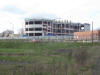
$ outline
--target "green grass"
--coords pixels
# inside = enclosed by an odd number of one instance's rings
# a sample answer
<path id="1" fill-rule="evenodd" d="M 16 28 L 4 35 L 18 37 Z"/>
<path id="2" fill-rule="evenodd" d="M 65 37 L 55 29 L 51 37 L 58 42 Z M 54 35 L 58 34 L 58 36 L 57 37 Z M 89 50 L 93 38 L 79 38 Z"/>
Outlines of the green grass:
<path id="1" fill-rule="evenodd" d="M 68 42 L 70 43 L 64 42 L 39 42 L 35 43 L 31 42 L 5 42 L 1 41 L 0 44 L 0 51 L 1 55 L 3 53 L 14 54 L 12 55 L 16 54 L 20 54 L 16 56 L 17 55 L 13 56 L 0 56 L 0 60 L 18 60 L 16 59 L 20 60 L 18 59 L 23 60 L 27 60 L 25 61 L 30 60 L 31 60 L 35 58 L 37 59 L 36 56 L 40 56 L 41 58 L 38 59 L 42 59 L 43 56 L 43 59 L 48 58 L 48 59 L 57 56 L 55 57 L 59 56 L 60 60 L 63 55 L 66 55 L 70 52 L 60 52 L 58 51 L 62 49 L 75 51 L 79 50 L 78 52 L 82 50 L 90 49 L 88 51 L 88 52 L 93 53 L 94 49 L 93 51 L 92 47 L 97 46 L 99 46 L 100 44 L 100 43 L 94 43 L 94 45 L 93 45 L 90 43 L 78 43 L 74 42 L 72 43 Z M 19 55 L 22 53 L 22 54 L 26 54 L 26 57 L 25 55 L 23 56 Z"/>
<path id="2" fill-rule="evenodd" d="M 95 61 L 94 62 L 94 57 L 99 57 L 100 55 L 100 43 L 96 43 L 92 44 L 93 43 L 83 43 L 79 42 L 81 43 L 73 42 L 39 42 L 35 43 L 31 42 L 15 41 L 10 41 L 12 42 L 6 41 L 8 42 L 4 41 L 0 41 L 0 53 L 1 53 L 0 57 L 0 61 L 2 60 L 19 62 L 19 61 L 28 62 L 26 61 L 34 62 L 34 64 L 41 63 L 39 64 L 46 66 L 44 65 L 50 64 L 52 68 L 53 67 L 55 63 L 57 68 L 56 68 L 58 72 L 60 72 L 59 70 L 64 68 L 65 65 L 67 65 L 70 72 L 70 69 L 73 69 L 73 73 L 69 74 L 69 75 L 73 74 L 74 75 L 74 71 L 76 71 L 76 65 L 75 67 L 76 63 L 78 65 L 79 62 L 76 61 L 76 59 L 79 59 L 75 56 L 82 54 L 80 53 L 86 51 L 88 55 L 87 54 L 87 58 L 85 62 L 85 66 L 78 66 L 81 68 L 78 68 L 78 72 L 80 72 L 80 69 L 84 69 L 89 70 L 87 66 L 93 65 Z M 0 65 L 1 68 L 0 69 L 4 68 L 5 71 L 6 69 L 6 67 L 13 68 L 17 65 L 20 65 L 18 64 L 2 64 L 3 66 Z M 29 69 L 28 64 L 26 65 L 22 65 Z M 11 71 L 11 69 L 9 73 L 13 72 Z M 33 65 L 32 63 L 31 67 Z M 5 74 L 0 74 L 3 75 Z M 8 68 L 7 70 L 9 70 Z M 86 75 L 88 75 L 87 73 Z M 5 65 L 7 66 L 4 66 Z"/>
<path id="3" fill-rule="evenodd" d="M 14 51 L 18 52 L 17 51 L 19 52 L 20 50 L 24 51 L 23 50 L 25 51 L 30 50 L 35 50 L 33 51 L 40 50 L 47 50 L 52 49 L 50 50 L 55 49 L 59 49 L 64 48 L 62 49 L 69 48 L 74 48 L 84 46 L 92 46 L 92 44 L 90 43 L 72 43 L 58 42 L 59 43 L 51 42 L 47 43 L 43 42 L 38 43 L 26 42 L 0 42 L 0 51 L 2 51 L 2 49 L 7 52 L 8 51 L 12 51 L 10 52 Z M 95 43 L 95 45 L 100 45 L 100 43 Z M 5 50 L 6 49 L 8 50 Z"/>
<path id="4" fill-rule="evenodd" d="M 18 59 L 22 60 L 26 60 L 24 59 L 29 60 L 29 59 L 32 60 L 32 58 L 35 58 L 35 56 L 41 56 L 42 58 L 42 55 L 45 59 L 46 55 L 48 59 L 49 58 L 59 55 L 58 56 L 62 57 L 62 55 L 66 55 L 69 53 L 65 52 L 59 52 L 60 49 L 70 50 L 74 50 L 76 51 L 77 49 L 81 49 L 82 47 L 86 48 L 82 50 L 85 50 L 87 47 L 87 49 L 92 47 L 92 44 L 90 43 L 80 43 L 72 42 L 74 43 L 59 42 L 58 43 L 54 42 L 47 42 L 49 43 L 45 42 L 34 43 L 30 42 L 0 42 L 0 53 L 8 53 L 12 54 L 16 53 L 14 54 L 19 53 L 17 54 L 23 53 L 28 54 L 28 56 L 0 56 L 0 59 L 3 60 L 3 59 L 6 60 L 4 59 L 8 60 L 6 59 L 10 60 L 8 59 L 12 60 L 10 59 L 14 60 L 12 59 L 17 60 L 17 59 L 20 60 Z M 99 46 L 100 44 L 100 43 L 94 43 L 94 46 Z M 32 55 L 29 55 L 30 53 Z"/>

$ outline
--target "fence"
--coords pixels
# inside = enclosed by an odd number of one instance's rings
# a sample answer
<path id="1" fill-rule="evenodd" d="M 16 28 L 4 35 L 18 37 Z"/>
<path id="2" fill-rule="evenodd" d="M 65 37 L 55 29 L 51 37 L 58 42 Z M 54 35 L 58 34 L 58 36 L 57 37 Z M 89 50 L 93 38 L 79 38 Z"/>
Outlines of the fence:
<path id="1" fill-rule="evenodd" d="M 73 36 L 35 36 L 31 37 L 0 37 L 0 40 L 22 40 L 26 41 L 24 40 L 29 41 L 31 40 L 32 41 L 36 40 L 41 41 L 69 41 L 70 39 L 70 41 L 74 39 Z"/>
<path id="2" fill-rule="evenodd" d="M 30 37 L 0 37 L 0 40 L 6 40 L 6 41 L 11 40 L 15 40 L 19 41 L 17 40 L 24 41 L 34 41 L 32 42 L 37 41 L 45 41 L 43 42 L 48 41 L 53 41 L 58 42 L 65 41 L 69 42 L 68 41 L 72 42 L 75 41 L 82 41 L 91 42 L 92 40 L 92 38 L 90 37 L 84 37 L 86 36 L 81 37 L 77 36 L 79 37 L 71 36 L 34 36 Z M 99 42 L 100 40 L 100 36 L 94 36 L 93 39 L 94 42 Z"/>

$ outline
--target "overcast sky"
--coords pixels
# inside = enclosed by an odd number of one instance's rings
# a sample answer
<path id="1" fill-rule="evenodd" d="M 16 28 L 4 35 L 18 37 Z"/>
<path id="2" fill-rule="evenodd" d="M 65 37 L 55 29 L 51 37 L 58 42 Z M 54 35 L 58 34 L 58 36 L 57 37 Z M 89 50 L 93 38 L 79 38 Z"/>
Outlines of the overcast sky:
<path id="1" fill-rule="evenodd" d="M 90 23 L 90 25 L 93 20 L 94 24 L 94 28 L 96 29 L 100 29 L 100 1 L 98 0 L 0 0 L 0 32 L 4 31 L 4 30 L 8 29 L 12 30 L 13 29 L 13 25 L 14 25 L 14 29 L 15 33 L 18 33 L 19 29 L 24 26 L 24 19 L 26 18 L 33 17 L 37 18 L 35 17 L 53 18 L 58 19 L 72 20 L 74 22 Z"/>

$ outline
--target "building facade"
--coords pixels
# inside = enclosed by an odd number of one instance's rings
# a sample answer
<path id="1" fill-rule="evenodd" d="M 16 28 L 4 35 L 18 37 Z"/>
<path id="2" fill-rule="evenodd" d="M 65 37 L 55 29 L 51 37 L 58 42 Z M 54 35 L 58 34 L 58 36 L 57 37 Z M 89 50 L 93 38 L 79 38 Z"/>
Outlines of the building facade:
<path id="1" fill-rule="evenodd" d="M 70 21 L 66 20 L 68 21 L 61 21 L 46 19 L 25 19 L 25 34 L 28 36 L 69 36 L 67 35 L 73 36 L 74 34 L 74 32 L 85 31 L 91 30 L 90 29 L 90 24 L 86 23 L 83 24 L 79 23 L 74 23 Z"/>
<path id="2" fill-rule="evenodd" d="M 93 40 L 91 39 L 96 40 L 100 40 L 100 30 L 94 30 L 96 31 L 91 31 L 79 32 L 75 32 L 74 35 L 74 39 L 77 40 Z"/>

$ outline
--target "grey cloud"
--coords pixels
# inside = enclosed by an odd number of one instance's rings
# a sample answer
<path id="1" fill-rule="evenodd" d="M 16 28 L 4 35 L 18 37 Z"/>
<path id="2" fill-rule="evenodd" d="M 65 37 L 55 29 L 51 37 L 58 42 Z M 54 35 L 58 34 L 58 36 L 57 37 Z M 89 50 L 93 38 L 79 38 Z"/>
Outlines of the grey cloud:
<path id="1" fill-rule="evenodd" d="M 0 10 L 7 12 L 15 14 L 20 14 L 18 15 L 23 14 L 27 13 L 27 12 L 13 5 L 9 5 L 4 7 Z"/>
<path id="2" fill-rule="evenodd" d="M 33 18 L 35 17 L 36 18 L 53 18 L 51 19 L 55 18 L 59 18 L 55 15 L 57 14 L 48 13 L 44 12 L 39 12 L 41 13 L 34 13 L 28 16 L 34 17 Z"/>

